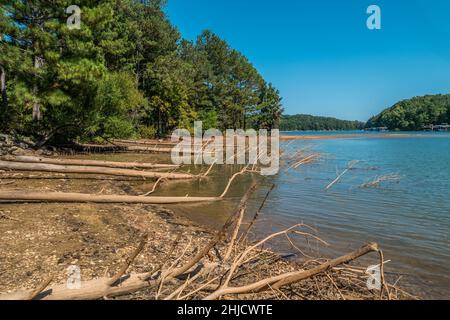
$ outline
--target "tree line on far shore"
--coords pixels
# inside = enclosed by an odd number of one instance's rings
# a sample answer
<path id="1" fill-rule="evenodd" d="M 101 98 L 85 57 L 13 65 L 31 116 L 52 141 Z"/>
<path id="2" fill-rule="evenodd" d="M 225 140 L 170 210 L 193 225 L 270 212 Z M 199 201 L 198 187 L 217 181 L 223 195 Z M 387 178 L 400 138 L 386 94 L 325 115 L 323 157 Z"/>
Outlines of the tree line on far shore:
<path id="1" fill-rule="evenodd" d="M 276 128 L 282 113 L 281 98 L 277 89 L 265 81 L 247 58 L 214 33 L 205 30 L 195 41 L 184 40 L 164 12 L 165 0 L 89 0 L 77 1 L 81 11 L 81 22 L 79 30 L 68 27 L 66 9 L 73 1 L 63 0 L 48 1 L 40 0 L 32 1 L 10 0 L 0 5 L 0 64 L 1 80 L 0 131 L 13 132 L 38 137 L 52 136 L 60 140 L 101 140 L 113 138 L 149 138 L 166 136 L 175 128 L 191 129 L 194 121 L 202 120 L 204 129 Z"/>
<path id="2" fill-rule="evenodd" d="M 400 101 L 390 108 L 386 109 L 378 115 L 371 118 L 366 125 L 367 128 L 376 127 L 386 127 L 390 130 L 409 131 L 420 131 L 431 125 L 450 124 L 450 95 L 442 95 L 428 95 L 420 97 L 415 97 L 411 99 Z"/>
<path id="3" fill-rule="evenodd" d="M 280 124 L 280 129 L 284 131 L 326 130 L 357 130 L 373 128 L 386 128 L 392 131 L 421 131 L 426 130 L 433 126 L 445 124 L 450 124 L 450 94 L 444 95 L 438 94 L 436 95 L 428 95 L 400 101 L 391 107 L 386 109 L 379 114 L 371 118 L 367 122 L 340 120 L 328 117 L 319 117 L 308 115 L 302 115 L 282 116 Z"/>
<path id="4" fill-rule="evenodd" d="M 352 130 L 359 130 L 363 129 L 365 124 L 364 122 L 356 121 L 340 120 L 335 118 L 329 117 L 324 117 L 308 115 L 303 115 L 286 115 L 282 116 L 280 123 L 280 130 L 285 131 L 305 131 L 312 130 L 310 131 L 325 130 L 339 130 L 343 131 Z"/>

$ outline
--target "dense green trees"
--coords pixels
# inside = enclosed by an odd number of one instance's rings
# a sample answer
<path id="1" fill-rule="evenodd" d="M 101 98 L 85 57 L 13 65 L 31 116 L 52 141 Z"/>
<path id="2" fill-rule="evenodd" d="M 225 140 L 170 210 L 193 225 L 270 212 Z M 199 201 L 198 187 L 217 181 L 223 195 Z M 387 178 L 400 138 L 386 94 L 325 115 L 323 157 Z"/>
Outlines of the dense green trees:
<path id="1" fill-rule="evenodd" d="M 73 3 L 69 0 L 33 1 L 10 0 L 0 6 L 0 66 L 2 90 L 0 120 L 0 131 L 14 131 L 28 135 L 41 136 L 53 135 L 61 139 L 96 139 L 162 136 L 167 134 L 177 127 L 189 128 L 195 120 L 203 120 L 205 129 L 212 127 L 224 128 L 276 127 L 282 108 L 278 91 L 266 82 L 246 58 L 213 33 L 205 30 L 194 43 L 183 39 L 164 14 L 162 0 L 89 0 L 75 1 L 81 7 L 81 24 L 79 29 L 68 28 L 66 8 Z"/>
<path id="2" fill-rule="evenodd" d="M 417 97 L 399 102 L 390 108 L 383 111 L 383 112 L 369 120 L 366 125 L 367 128 L 374 127 L 387 127 L 391 130 L 412 131 L 418 131 L 429 125 L 436 125 L 446 123 L 450 123 L 450 95 L 428 95 L 421 97 Z"/>
<path id="3" fill-rule="evenodd" d="M 340 120 L 335 118 L 327 117 L 322 117 L 307 115 L 291 115 L 293 116 L 285 115 L 281 119 L 280 129 L 284 131 L 296 131 L 319 130 L 360 130 L 364 128 L 364 122 L 354 121 Z"/>

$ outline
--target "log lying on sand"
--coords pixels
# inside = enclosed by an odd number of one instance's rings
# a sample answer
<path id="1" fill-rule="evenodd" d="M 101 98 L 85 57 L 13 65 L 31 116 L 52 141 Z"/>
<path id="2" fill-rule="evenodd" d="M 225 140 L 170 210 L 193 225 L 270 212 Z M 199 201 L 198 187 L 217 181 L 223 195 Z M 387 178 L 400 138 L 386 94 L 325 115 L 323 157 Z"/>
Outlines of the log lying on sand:
<path id="1" fill-rule="evenodd" d="M 92 166 L 101 167 L 115 168 L 132 169 L 136 168 L 145 169 L 151 169 L 178 168 L 180 165 L 166 164 L 153 164 L 149 163 L 127 162 L 98 161 L 96 160 L 72 159 L 66 159 L 48 158 L 29 156 L 5 156 L 0 158 L 0 160 L 7 161 L 17 162 L 32 163 L 40 163 L 62 165 Z"/>
<path id="2" fill-rule="evenodd" d="M 41 300 L 95 300 L 106 296 L 111 297 L 123 295 L 138 291 L 148 287 L 155 287 L 159 282 L 159 280 L 142 280 L 144 274 L 136 274 L 128 276 L 130 278 L 125 277 L 121 284 L 121 286 L 113 287 L 108 284 L 110 280 L 109 278 L 99 278 L 94 280 L 82 282 L 81 288 L 76 290 L 67 288 L 67 284 L 54 286 L 47 290 L 45 290 L 34 299 Z M 25 300 L 30 294 L 32 290 L 25 290 L 7 294 L 0 294 L 0 300 Z"/>
<path id="3" fill-rule="evenodd" d="M 127 152 L 128 151 L 144 152 L 159 153 L 170 153 L 172 152 L 172 148 L 168 148 L 153 146 L 142 146 L 126 145 Z"/>
<path id="4" fill-rule="evenodd" d="M 63 202 L 72 203 L 119 203 L 142 204 L 167 204 L 190 203 L 211 202 L 221 200 L 217 197 L 152 197 L 138 196 L 116 195 L 99 195 L 75 193 L 44 192 L 46 193 L 38 192 L 30 192 L 21 190 L 23 191 L 0 191 L 0 201 L 20 201 L 55 202 L 59 203 Z"/>
<path id="5" fill-rule="evenodd" d="M 177 142 L 173 142 L 166 140 L 161 141 L 153 140 L 125 140 L 117 139 L 112 141 L 115 143 L 123 144 L 140 145 L 154 146 L 161 145 L 174 146 L 178 144 Z"/>
<path id="6" fill-rule="evenodd" d="M 180 141 L 176 142 L 173 142 L 169 140 L 158 141 L 152 140 L 120 140 L 115 139 L 117 140 L 113 140 L 113 143 L 121 145 L 135 145 L 152 146 L 156 147 L 157 146 L 170 146 L 172 147 L 177 145 L 181 142 Z M 191 143 L 191 146 L 202 146 L 211 141 L 209 140 L 207 141 L 203 141 L 203 143 L 197 143 L 199 144 Z"/>
<path id="7" fill-rule="evenodd" d="M 5 161 L 0 160 L 0 169 L 5 170 L 11 170 L 44 172 L 63 173 L 86 174 L 91 174 L 134 177 L 151 178 L 162 178 L 175 180 L 186 179 L 192 179 L 194 176 L 190 174 L 179 173 L 149 172 L 136 170 L 107 168 L 103 167 L 80 166 L 57 165 L 41 163 L 28 163 Z"/>
<path id="8" fill-rule="evenodd" d="M 160 153 L 169 154 L 173 151 L 173 147 L 177 144 L 164 144 L 163 143 L 161 147 L 156 144 L 141 144 L 135 145 L 137 144 L 123 143 L 119 142 L 113 145 L 101 145 L 83 144 L 79 144 L 78 147 L 85 151 L 102 152 L 137 152 Z M 192 150 L 187 150 L 186 153 L 190 153 L 188 152 L 191 151 L 191 155 L 198 155 L 200 152 Z M 204 152 L 200 153 L 204 154 Z M 189 146 L 186 147 L 189 148 Z"/>
<path id="9" fill-rule="evenodd" d="M 74 144 L 64 145 L 59 145 L 62 147 L 68 147 L 72 150 L 80 151 L 85 152 L 98 152 L 102 153 L 113 152 L 126 152 L 127 148 L 123 146 L 113 145 L 104 145 L 92 144 L 72 143 Z"/>
<path id="10" fill-rule="evenodd" d="M 136 152 L 140 152 L 159 153 L 172 153 L 173 149 L 173 148 L 162 147 L 152 146 L 139 146 L 129 145 L 131 146 L 126 146 L 127 151 Z M 214 152 L 198 151 L 194 150 L 194 148 L 189 148 L 189 145 L 184 153 L 189 154 L 193 155 L 191 156 L 196 156 L 201 154 L 205 155 L 206 154 L 212 155 L 213 153 Z M 182 153 L 183 149 L 180 149 L 179 152 Z"/>

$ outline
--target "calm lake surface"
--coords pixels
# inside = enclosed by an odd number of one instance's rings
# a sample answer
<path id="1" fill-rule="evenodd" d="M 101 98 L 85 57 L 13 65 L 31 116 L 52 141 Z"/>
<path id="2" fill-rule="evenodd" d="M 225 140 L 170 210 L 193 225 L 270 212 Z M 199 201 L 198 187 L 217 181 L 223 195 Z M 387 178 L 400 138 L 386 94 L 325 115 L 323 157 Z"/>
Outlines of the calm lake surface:
<path id="1" fill-rule="evenodd" d="M 320 161 L 287 171 L 283 168 L 277 176 L 259 182 L 260 188 L 252 203 L 253 209 L 258 206 L 271 183 L 276 185 L 263 210 L 255 230 L 256 238 L 302 222 L 318 229 L 318 235 L 331 245 L 318 248 L 315 254 L 331 257 L 347 253 L 371 241 L 379 243 L 384 252 L 386 260 L 391 260 L 386 265 L 386 273 L 396 273 L 395 279 L 401 276 L 399 285 L 420 293 L 426 298 L 450 298 L 450 248 L 449 244 L 450 222 L 450 134 L 437 134 L 421 133 L 416 136 L 393 138 L 361 138 L 284 142 L 281 147 L 291 152 L 305 148 L 311 152 L 321 153 Z M 229 201 L 206 205 L 178 208 L 179 211 L 204 222 L 219 224 L 226 220 L 226 216 L 218 213 L 233 211 L 239 195 L 247 189 L 250 177 L 239 179 L 232 190 Z M 215 170 L 208 183 L 197 182 L 193 189 L 192 183 L 181 183 L 175 188 L 179 194 L 217 195 L 221 193 L 234 168 L 221 168 Z M 329 190 L 324 189 L 352 160 L 360 160 L 342 179 Z M 382 182 L 378 187 L 362 186 L 378 177 L 396 174 L 399 180 Z M 284 238 L 272 244 L 279 251 L 289 253 L 295 252 Z M 367 258 L 367 265 L 377 264 L 376 255 Z"/>
<path id="2" fill-rule="evenodd" d="M 301 148 L 307 145 L 322 155 L 322 160 L 316 164 L 305 166 L 296 171 L 281 172 L 279 176 L 274 179 L 277 186 L 264 210 L 267 225 L 287 225 L 302 221 L 318 228 L 321 236 L 331 244 L 331 253 L 341 254 L 355 248 L 355 243 L 363 244 L 369 241 L 379 242 L 389 262 L 386 270 L 402 274 L 405 282 L 418 285 L 431 298 L 450 298 L 450 134 L 421 134 L 417 137 L 399 138 L 368 138 L 308 141 L 293 142 L 288 148 Z M 361 187 L 376 177 L 391 174 L 399 175 L 399 180 L 383 183 L 377 188 Z M 352 160 L 359 160 L 359 163 L 328 191 L 323 190 Z M 260 226 L 263 231 L 265 225 Z"/>

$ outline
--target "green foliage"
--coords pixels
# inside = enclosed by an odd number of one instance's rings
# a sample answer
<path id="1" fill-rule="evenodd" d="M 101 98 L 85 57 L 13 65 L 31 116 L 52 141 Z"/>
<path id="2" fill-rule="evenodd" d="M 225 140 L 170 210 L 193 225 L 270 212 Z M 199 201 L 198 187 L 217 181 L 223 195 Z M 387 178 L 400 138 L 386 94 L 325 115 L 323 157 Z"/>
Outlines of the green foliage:
<path id="1" fill-rule="evenodd" d="M 370 119 L 366 125 L 367 128 L 376 127 L 387 127 L 391 130 L 410 131 L 419 131 L 430 125 L 436 125 L 446 123 L 450 123 L 450 95 L 428 95 L 421 97 L 415 97 L 411 99 L 402 101 L 396 104 L 390 108 L 385 110 L 378 115 Z"/>
<path id="2" fill-rule="evenodd" d="M 176 128 L 191 128 L 192 122 L 196 117 L 196 113 L 189 103 L 189 91 L 192 84 L 192 79 L 188 76 L 192 71 L 192 66 L 173 54 L 172 55 L 162 56 L 158 57 L 154 63 L 147 66 L 147 71 L 144 76 L 145 85 L 144 90 L 149 99 L 150 111 L 151 112 L 149 120 L 156 119 L 157 128 L 160 135 L 170 131 Z"/>
<path id="3" fill-rule="evenodd" d="M 153 139 L 157 137 L 157 131 L 155 127 L 151 126 L 142 126 L 140 127 L 139 128 L 139 136 L 144 139 Z"/>
<path id="4" fill-rule="evenodd" d="M 138 129 L 139 120 L 145 110 L 147 102 L 141 93 L 136 87 L 132 75 L 123 72 L 121 73 L 114 73 L 108 74 L 99 82 L 96 95 L 91 113 L 87 118 L 90 124 L 86 131 L 93 136 L 99 135 L 104 138 L 129 138 L 137 134 Z"/>
<path id="5" fill-rule="evenodd" d="M 291 115 L 293 116 L 286 115 L 281 118 L 280 130 L 284 131 L 288 131 L 329 130 L 360 130 L 364 128 L 364 122 L 354 121 L 340 120 L 335 118 L 327 117 L 322 117 L 307 115 Z"/>
<path id="6" fill-rule="evenodd" d="M 258 128 L 266 129 L 279 128 L 280 126 L 279 122 L 283 111 L 281 100 L 278 90 L 273 87 L 272 84 L 270 84 L 263 87 L 260 92 L 260 101 L 257 107 L 257 113 L 253 116 L 254 126 Z"/>
<path id="7" fill-rule="evenodd" d="M 256 112 L 263 110 L 257 106 L 262 103 L 261 98 L 261 93 L 267 86 L 262 77 L 248 60 L 240 53 L 230 48 L 228 44 L 210 31 L 204 31 L 198 38 L 194 47 L 199 52 L 196 58 L 205 61 L 201 70 L 200 78 L 200 82 L 203 86 L 203 96 L 199 99 L 207 106 L 211 105 L 214 106 L 218 117 L 218 125 L 220 129 L 236 128 L 246 128 L 250 126 L 248 118 L 255 115 Z"/>
<path id="8" fill-rule="evenodd" d="M 176 128 L 191 128 L 195 120 L 203 120 L 205 129 L 215 127 L 224 128 L 277 127 L 282 108 L 278 91 L 266 82 L 249 61 L 212 32 L 204 31 L 194 43 L 180 38 L 180 34 L 167 18 L 163 9 L 165 1 L 157 0 L 142 1 L 128 0 L 82 0 L 74 2 L 81 7 L 81 29 L 69 29 L 66 24 L 68 15 L 64 10 L 73 2 L 68 0 L 43 1 L 8 0 L 0 9 L 0 67 L 6 78 L 6 89 L 3 93 L 0 117 L 2 131 L 14 130 L 19 133 L 38 137 L 53 134 L 57 140 L 97 140 L 119 138 L 165 136 Z"/>

